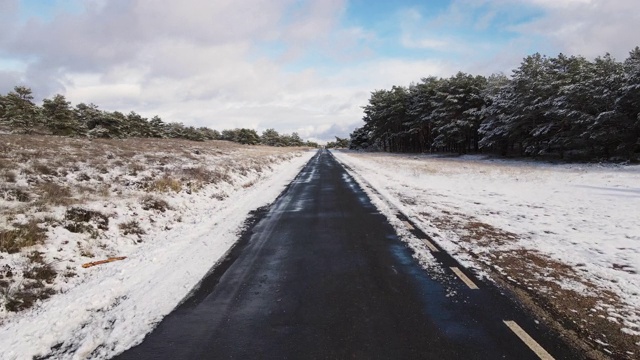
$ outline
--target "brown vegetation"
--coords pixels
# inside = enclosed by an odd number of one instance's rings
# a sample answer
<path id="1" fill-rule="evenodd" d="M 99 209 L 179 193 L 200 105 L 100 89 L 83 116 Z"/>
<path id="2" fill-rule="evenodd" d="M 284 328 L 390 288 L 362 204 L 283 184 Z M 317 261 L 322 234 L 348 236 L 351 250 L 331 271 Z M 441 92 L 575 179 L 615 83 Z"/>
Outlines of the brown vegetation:
<path id="1" fill-rule="evenodd" d="M 178 139 L 98 139 L 29 135 L 0 134 L 0 305 L 10 312 L 24 310 L 54 294 L 51 283 L 76 276 L 78 261 L 83 257 L 113 256 L 115 242 L 108 236 L 136 235 L 135 245 L 142 241 L 155 216 L 168 216 L 175 222 L 182 221 L 182 213 L 166 214 L 175 210 L 169 198 L 179 193 L 186 194 L 201 191 L 211 185 L 233 184 L 239 180 L 238 186 L 255 183 L 250 179 L 242 179 L 243 175 L 255 175 L 277 163 L 292 157 L 300 149 L 250 146 L 224 141 L 196 142 Z M 144 225 L 141 217 L 126 221 L 118 220 L 113 207 L 122 206 L 123 201 L 129 201 L 130 213 L 146 212 Z M 49 230 L 57 227 L 66 229 L 74 240 L 53 245 L 48 238 Z M 76 258 L 60 259 L 51 254 L 64 250 L 75 251 Z M 226 198 L 225 189 L 207 195 L 220 200 Z M 53 216 L 52 211 L 62 215 Z M 47 249 L 43 254 L 37 251 Z"/>

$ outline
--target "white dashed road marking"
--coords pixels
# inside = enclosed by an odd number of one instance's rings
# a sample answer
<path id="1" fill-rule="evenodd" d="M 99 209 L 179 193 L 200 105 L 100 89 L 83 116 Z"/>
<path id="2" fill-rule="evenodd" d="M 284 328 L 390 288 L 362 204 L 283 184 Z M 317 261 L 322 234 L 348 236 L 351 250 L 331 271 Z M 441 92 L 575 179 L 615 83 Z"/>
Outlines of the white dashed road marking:
<path id="1" fill-rule="evenodd" d="M 544 360 L 554 360 L 554 358 L 541 346 L 530 336 L 515 322 L 513 321 L 504 320 L 504 323 L 541 359 Z"/>
<path id="2" fill-rule="evenodd" d="M 429 240 L 423 239 L 424 242 L 429 249 L 433 252 L 439 252 L 438 248 L 432 243 Z"/>
<path id="3" fill-rule="evenodd" d="M 451 269 L 467 286 L 471 289 L 479 289 L 477 285 L 470 279 L 457 267 L 451 267 Z"/>
<path id="4" fill-rule="evenodd" d="M 403 223 L 409 231 L 410 230 L 414 230 L 414 227 L 407 221 L 403 221 Z"/>

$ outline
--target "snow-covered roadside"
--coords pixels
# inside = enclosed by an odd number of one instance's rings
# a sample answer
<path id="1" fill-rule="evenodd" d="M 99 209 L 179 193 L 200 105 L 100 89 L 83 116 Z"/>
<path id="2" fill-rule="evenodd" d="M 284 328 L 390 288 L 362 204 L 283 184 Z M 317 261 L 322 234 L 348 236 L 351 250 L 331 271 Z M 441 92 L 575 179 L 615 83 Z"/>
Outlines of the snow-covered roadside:
<path id="1" fill-rule="evenodd" d="M 493 278 L 499 276 L 533 294 L 547 297 L 555 311 L 571 314 L 566 318 L 575 323 L 576 329 L 588 333 L 588 342 L 597 344 L 604 352 L 631 358 L 639 352 L 640 338 L 640 225 L 640 170 L 640 166 L 554 165 L 527 162 L 484 159 L 480 157 L 442 158 L 430 156 L 375 154 L 335 151 L 334 155 L 343 163 L 349 166 L 359 181 L 367 183 L 389 202 L 408 216 L 438 243 L 461 262 L 478 273 Z M 565 297 L 564 303 L 555 297 Z M 612 335 L 623 339 L 611 340 Z"/>
<path id="2" fill-rule="evenodd" d="M 257 175 L 244 177 L 246 182 L 234 182 L 236 186 L 224 185 L 206 187 L 192 194 L 183 192 L 173 195 L 169 202 L 174 211 L 154 213 L 153 228 L 146 229 L 145 242 L 127 248 L 117 255 L 127 256 L 126 260 L 87 269 L 78 269 L 87 273 L 60 285 L 58 294 L 33 308 L 10 317 L 0 328 L 0 357 L 4 359 L 20 359 L 49 355 L 57 359 L 108 358 L 140 342 L 147 333 L 189 293 L 234 243 L 249 212 L 272 202 L 315 152 L 309 151 L 269 167 Z M 128 200 L 111 200 L 106 207 L 113 211 L 115 217 L 135 219 L 140 216 L 137 207 Z M 60 226 L 52 230 L 52 241 L 65 242 L 64 237 L 74 236 Z M 114 242 L 131 243 L 133 238 L 124 237 Z M 167 216 L 180 217 L 177 222 L 166 221 Z M 225 197 L 215 197 L 223 191 Z"/>

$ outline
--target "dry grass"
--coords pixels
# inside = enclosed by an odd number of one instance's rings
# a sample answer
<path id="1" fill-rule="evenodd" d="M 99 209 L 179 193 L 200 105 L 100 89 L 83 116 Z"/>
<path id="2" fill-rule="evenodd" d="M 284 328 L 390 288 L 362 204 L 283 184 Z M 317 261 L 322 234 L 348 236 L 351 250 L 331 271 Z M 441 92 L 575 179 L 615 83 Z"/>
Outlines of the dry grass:
<path id="1" fill-rule="evenodd" d="M 56 293 L 51 287 L 57 276 L 57 271 L 49 264 L 45 263 L 41 252 L 33 251 L 26 257 L 29 261 L 27 266 L 22 272 L 21 281 L 12 285 L 10 280 L 17 276 L 16 269 L 6 266 L 0 270 L 0 296 L 3 300 L 5 309 L 11 312 L 15 312 L 30 308 L 39 300 L 44 300 Z"/>
<path id="2" fill-rule="evenodd" d="M 182 184 L 180 180 L 179 180 L 166 175 L 161 178 L 154 181 L 148 186 L 148 191 L 157 192 L 167 192 L 172 191 L 176 193 L 182 191 Z"/>
<path id="3" fill-rule="evenodd" d="M 45 204 L 58 205 L 69 205 L 74 202 L 73 195 L 70 188 L 66 186 L 51 182 L 47 182 L 39 186 L 35 191 L 40 194 L 40 198 L 41 202 Z"/>
<path id="4" fill-rule="evenodd" d="M 55 169 L 45 164 L 44 164 L 37 161 L 32 164 L 32 168 L 36 174 L 53 176 L 57 176 L 58 174 Z"/>
<path id="5" fill-rule="evenodd" d="M 28 189 L 24 187 L 12 186 L 5 187 L 0 187 L 0 198 L 1 198 L 7 201 L 27 202 L 31 201 L 31 196 L 28 191 Z"/>
<path id="6" fill-rule="evenodd" d="M 183 178 L 188 181 L 194 181 L 201 184 L 215 184 L 221 182 L 230 182 L 231 179 L 228 168 L 220 167 L 220 166 L 210 169 L 204 166 L 198 166 L 200 167 L 183 168 L 182 171 Z"/>
<path id="7" fill-rule="evenodd" d="M 165 212 L 174 210 L 164 198 L 178 193 L 189 194 L 209 186 L 225 183 L 247 186 L 253 182 L 251 177 L 244 179 L 233 176 L 237 174 L 252 176 L 275 164 L 292 157 L 296 149 L 247 146 L 224 141 L 193 142 L 179 139 L 92 139 L 31 135 L 12 135 L 0 134 L 0 242 L 0 305 L 11 311 L 21 311 L 52 295 L 51 283 L 73 276 L 80 276 L 73 271 L 82 257 L 103 256 L 105 252 L 116 250 L 106 237 L 114 234 L 110 226 L 110 214 L 117 214 L 119 210 L 107 210 L 119 205 L 121 200 L 132 199 L 131 213 L 150 212 L 135 220 L 119 222 L 116 230 L 125 235 L 136 235 L 141 242 L 154 216 L 167 216 Z M 54 227 L 66 229 L 73 240 L 47 239 L 47 230 Z M 42 255 L 27 252 L 33 245 L 54 246 Z M 60 249 L 70 249 L 77 257 L 60 260 L 55 257 Z M 223 189 L 216 189 L 210 197 L 222 199 L 226 197 Z M 173 221 L 183 221 L 182 213 L 168 214 Z M 62 219 L 56 219 L 50 215 L 52 211 L 63 214 Z M 56 268 L 62 269 L 61 276 L 57 276 Z M 16 263 L 8 261 L 20 258 Z"/>
<path id="8" fill-rule="evenodd" d="M 39 244 L 43 244 L 46 239 L 46 232 L 40 225 L 41 222 L 36 220 L 31 220 L 25 224 L 14 224 L 13 229 L 3 230 L 0 229 L 0 252 L 13 253 L 19 252 L 21 249 Z"/>

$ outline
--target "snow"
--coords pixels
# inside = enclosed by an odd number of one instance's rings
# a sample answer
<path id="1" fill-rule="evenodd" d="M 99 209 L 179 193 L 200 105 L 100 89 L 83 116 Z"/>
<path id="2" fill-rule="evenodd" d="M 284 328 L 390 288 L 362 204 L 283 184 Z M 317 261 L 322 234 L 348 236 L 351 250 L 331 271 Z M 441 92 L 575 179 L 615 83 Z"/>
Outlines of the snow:
<path id="1" fill-rule="evenodd" d="M 349 168 L 351 174 L 371 196 L 383 199 L 411 219 L 426 233 L 464 265 L 490 278 L 484 265 L 494 265 L 495 258 L 506 251 L 527 250 L 566 265 L 579 276 L 552 277 L 552 268 L 548 273 L 537 275 L 543 280 L 556 282 L 563 288 L 588 296 L 601 297 L 603 304 L 601 312 L 623 326 L 621 332 L 640 336 L 640 208 L 640 166 L 627 166 L 592 164 L 552 164 L 491 159 L 480 156 L 447 157 L 427 155 L 400 155 L 333 151 L 334 156 Z M 465 224 L 480 224 L 498 235 L 489 240 L 467 241 L 472 237 L 484 236 Z M 612 305 L 606 303 L 611 300 L 605 291 L 613 293 L 619 299 Z M 496 263 L 493 270 L 504 273 Z M 524 279 L 511 279 L 517 283 Z"/>
<path id="2" fill-rule="evenodd" d="M 0 313 L 3 322 L 0 327 L 0 359 L 22 359 L 48 355 L 60 359 L 109 358 L 137 344 L 173 309 L 191 292 L 237 240 L 246 218 L 251 211 L 273 202 L 315 152 L 309 151 L 275 159 L 260 174 L 250 171 L 246 174 L 231 173 L 232 181 L 205 187 L 191 194 L 183 191 L 165 197 L 172 209 L 163 212 L 142 210 L 138 199 L 129 197 L 113 198 L 106 203 L 100 201 L 88 202 L 82 208 L 99 210 L 120 222 L 136 220 L 147 234 L 139 237 L 135 235 L 123 236 L 113 227 L 105 233 L 106 238 L 95 239 L 95 244 L 84 245 L 98 260 L 112 255 L 127 256 L 125 260 L 85 269 L 72 259 L 78 259 L 77 248 L 64 245 L 86 238 L 86 234 L 74 234 L 59 226 L 49 230 L 47 244 L 39 248 L 45 258 L 63 262 L 68 270 L 80 273 L 55 283 L 55 287 L 60 293 L 28 310 L 18 313 Z M 25 257 L 20 253 L 3 256 L 0 263 L 18 267 Z M 54 208 L 53 216 L 64 217 L 64 208 Z M 135 181 L 145 175 L 131 176 L 131 181 Z M 92 169 L 83 168 L 87 173 Z"/>

